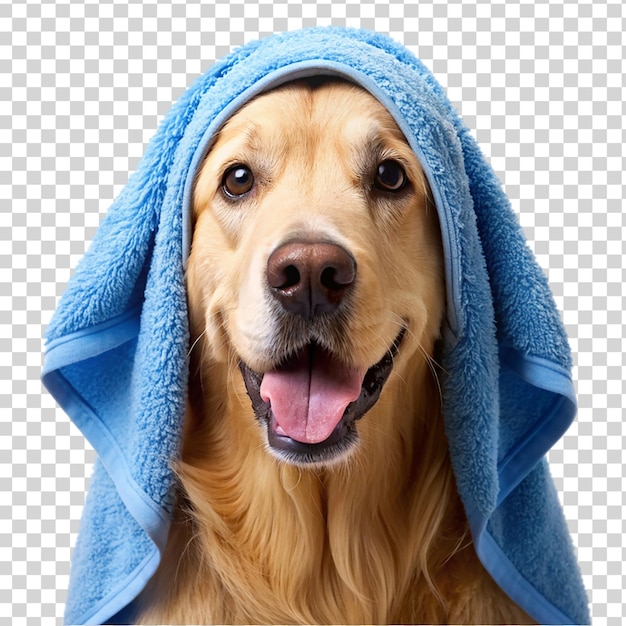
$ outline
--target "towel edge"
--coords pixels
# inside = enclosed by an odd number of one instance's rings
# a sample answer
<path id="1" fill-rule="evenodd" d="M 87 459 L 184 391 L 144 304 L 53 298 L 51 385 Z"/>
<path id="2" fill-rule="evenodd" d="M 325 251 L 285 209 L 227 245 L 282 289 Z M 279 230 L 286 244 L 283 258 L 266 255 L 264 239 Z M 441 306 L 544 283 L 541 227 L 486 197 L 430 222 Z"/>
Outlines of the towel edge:
<path id="1" fill-rule="evenodd" d="M 145 493 L 132 477 L 127 463 L 118 444 L 106 425 L 80 393 L 63 374 L 63 368 L 96 356 L 135 339 L 139 332 L 139 307 L 134 308 L 104 323 L 64 336 L 49 346 L 44 359 L 41 381 L 93 447 L 116 486 L 121 499 L 131 514 L 160 550 L 164 548 L 169 527 L 169 518 L 165 511 Z"/>
<path id="2" fill-rule="evenodd" d="M 530 385 L 553 393 L 555 397 L 549 411 L 537 425 L 523 437 L 513 449 L 509 451 L 498 465 L 499 487 L 497 505 L 501 504 L 506 498 L 532 470 L 569 428 L 575 419 L 577 408 L 575 388 L 569 370 L 559 364 L 545 358 L 524 354 L 511 347 L 500 347 L 500 356 L 501 366 L 508 368 Z"/>
<path id="3" fill-rule="evenodd" d="M 484 528 L 476 545 L 476 550 L 480 560 L 493 578 L 504 592 L 523 609 L 541 624 L 572 624 L 576 623 L 539 592 L 515 567 L 495 541 L 488 531 Z M 474 521 L 482 526 L 482 521 L 478 522 Z"/>
<path id="4" fill-rule="evenodd" d="M 509 368 L 529 384 L 555 394 L 555 400 L 548 415 L 505 457 L 498 467 L 500 487 L 496 509 L 506 498 L 536 466 L 554 444 L 566 431 L 573 422 L 577 407 L 574 385 L 569 370 L 562 365 L 546 358 L 522 353 L 513 347 L 503 346 L 500 350 L 501 364 Z M 576 623 L 539 592 L 518 570 L 495 541 L 487 529 L 489 518 L 476 509 L 468 508 L 467 514 L 477 554 L 487 570 L 500 587 L 521 607 L 541 623 L 552 624 L 569 624 Z"/>
<path id="5" fill-rule="evenodd" d="M 46 346 L 41 376 L 44 383 L 47 375 L 53 371 L 91 358 L 120 346 L 139 334 L 142 305 L 137 305 L 121 314 L 99 324 L 81 329 L 71 333 L 65 334 L 49 342 Z"/>
<path id="6" fill-rule="evenodd" d="M 100 602 L 77 620 L 69 623 L 78 625 L 95 624 L 103 624 L 118 614 L 131 604 L 141 592 L 158 567 L 160 560 L 160 552 L 155 546 L 121 583 Z"/>

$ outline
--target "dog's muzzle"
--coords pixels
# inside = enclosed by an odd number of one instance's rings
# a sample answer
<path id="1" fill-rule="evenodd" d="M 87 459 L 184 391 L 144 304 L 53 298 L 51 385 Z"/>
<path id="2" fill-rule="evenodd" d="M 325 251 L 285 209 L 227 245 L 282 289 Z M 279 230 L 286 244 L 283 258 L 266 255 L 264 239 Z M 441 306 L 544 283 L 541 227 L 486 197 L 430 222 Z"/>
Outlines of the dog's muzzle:
<path id="1" fill-rule="evenodd" d="M 357 265 L 353 255 L 340 245 L 326 240 L 293 240 L 282 243 L 270 254 L 266 268 L 267 288 L 277 309 L 283 337 L 291 337 L 297 348 L 290 348 L 274 359 L 275 366 L 264 373 L 255 372 L 242 361 L 240 367 L 256 417 L 266 427 L 269 446 L 280 458 L 296 464 L 325 463 L 337 458 L 358 441 L 355 423 L 376 403 L 393 366 L 393 360 L 404 335 L 402 331 L 382 359 L 368 370 L 349 367 L 329 347 L 328 337 L 342 333 L 341 318 L 345 318 L 357 278 Z"/>

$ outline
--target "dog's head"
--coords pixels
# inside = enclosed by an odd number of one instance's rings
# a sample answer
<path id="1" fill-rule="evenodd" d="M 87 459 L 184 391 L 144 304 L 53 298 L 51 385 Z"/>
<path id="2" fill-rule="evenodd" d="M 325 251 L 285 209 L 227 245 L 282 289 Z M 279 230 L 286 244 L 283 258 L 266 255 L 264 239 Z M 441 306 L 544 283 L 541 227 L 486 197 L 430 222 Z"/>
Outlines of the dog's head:
<path id="1" fill-rule="evenodd" d="M 202 336 L 206 346 L 202 358 L 229 368 L 230 376 L 242 377 L 272 453 L 297 464 L 329 462 L 341 456 L 358 441 L 358 420 L 377 402 L 389 375 L 400 376 L 409 361 L 416 358 L 424 363 L 430 356 L 439 333 L 444 307 L 444 286 L 442 252 L 436 214 L 420 164 L 389 112 L 367 92 L 341 80 L 296 81 L 255 98 L 235 114 L 222 128 L 197 175 L 193 199 L 194 235 L 188 266 L 188 286 L 192 335 Z"/>

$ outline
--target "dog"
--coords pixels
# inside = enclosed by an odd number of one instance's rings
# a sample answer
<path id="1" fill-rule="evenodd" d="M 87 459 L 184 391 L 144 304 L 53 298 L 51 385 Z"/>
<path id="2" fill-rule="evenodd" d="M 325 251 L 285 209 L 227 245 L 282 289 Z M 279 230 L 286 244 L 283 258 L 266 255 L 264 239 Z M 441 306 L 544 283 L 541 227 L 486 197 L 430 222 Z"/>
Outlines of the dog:
<path id="1" fill-rule="evenodd" d="M 141 623 L 533 623 L 532 619 L 501 591 L 476 556 L 450 463 L 441 412 L 437 353 L 446 306 L 443 252 L 437 214 L 424 172 L 398 126 L 384 106 L 362 88 L 335 78 L 298 79 L 256 97 L 232 116 L 219 132 L 196 176 L 193 197 L 193 239 L 186 275 L 191 336 L 188 410 L 185 420 L 181 458 L 175 468 L 181 483 L 169 538 L 159 568 L 138 599 Z"/>

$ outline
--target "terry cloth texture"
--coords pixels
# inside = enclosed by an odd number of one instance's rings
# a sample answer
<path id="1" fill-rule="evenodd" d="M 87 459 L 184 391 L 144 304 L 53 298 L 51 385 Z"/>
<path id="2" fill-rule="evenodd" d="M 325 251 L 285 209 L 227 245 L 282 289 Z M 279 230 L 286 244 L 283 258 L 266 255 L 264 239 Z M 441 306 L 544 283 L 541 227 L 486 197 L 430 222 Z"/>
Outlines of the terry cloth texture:
<path id="1" fill-rule="evenodd" d="M 189 246 L 189 206 L 193 177 L 221 124 L 255 95 L 288 81 L 312 75 L 334 75 L 357 83 L 374 95 L 392 114 L 421 162 L 435 197 L 444 244 L 448 309 L 444 354 L 443 408 L 452 461 L 478 555 L 498 584 L 539 623 L 589 623 L 587 600 L 570 539 L 544 455 L 571 423 L 576 411 L 568 342 L 544 275 L 535 262 L 496 176 L 431 73 L 408 50 L 384 36 L 367 31 L 326 28 L 280 34 L 245 46 L 210 68 L 177 102 L 161 124 L 138 167 L 113 206 L 69 284 L 48 329 L 43 381 L 99 453 L 72 564 L 66 619 L 68 623 L 100 623 L 115 618 L 137 596 L 156 568 L 167 537 L 174 481 L 168 460 L 178 456 L 186 393 L 188 336 L 183 270 Z"/>

